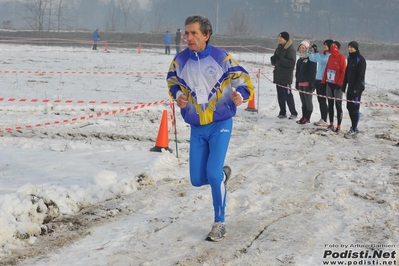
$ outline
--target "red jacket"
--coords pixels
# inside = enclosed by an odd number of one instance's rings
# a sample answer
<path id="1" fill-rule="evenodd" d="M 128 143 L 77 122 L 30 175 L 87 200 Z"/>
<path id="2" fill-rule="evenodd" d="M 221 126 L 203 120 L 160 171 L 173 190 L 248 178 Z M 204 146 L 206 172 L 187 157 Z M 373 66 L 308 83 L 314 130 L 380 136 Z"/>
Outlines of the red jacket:
<path id="1" fill-rule="evenodd" d="M 346 60 L 345 56 L 340 53 L 338 47 L 334 45 L 333 44 L 330 48 L 331 55 L 328 59 L 324 73 L 322 81 L 322 83 L 327 83 L 336 84 L 341 87 L 342 87 L 344 80 L 345 76 L 346 64 Z"/>

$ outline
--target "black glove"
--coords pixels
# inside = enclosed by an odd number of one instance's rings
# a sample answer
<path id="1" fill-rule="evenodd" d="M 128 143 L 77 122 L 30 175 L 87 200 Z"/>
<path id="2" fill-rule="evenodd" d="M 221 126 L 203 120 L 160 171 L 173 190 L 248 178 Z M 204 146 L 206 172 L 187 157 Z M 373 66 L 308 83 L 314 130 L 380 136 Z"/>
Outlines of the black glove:
<path id="1" fill-rule="evenodd" d="M 276 60 L 275 57 L 276 56 L 271 56 L 270 59 L 272 62 Z"/>
<path id="2" fill-rule="evenodd" d="M 318 52 L 317 45 L 316 44 L 312 44 L 311 48 L 313 49 L 314 53 L 317 53 Z"/>

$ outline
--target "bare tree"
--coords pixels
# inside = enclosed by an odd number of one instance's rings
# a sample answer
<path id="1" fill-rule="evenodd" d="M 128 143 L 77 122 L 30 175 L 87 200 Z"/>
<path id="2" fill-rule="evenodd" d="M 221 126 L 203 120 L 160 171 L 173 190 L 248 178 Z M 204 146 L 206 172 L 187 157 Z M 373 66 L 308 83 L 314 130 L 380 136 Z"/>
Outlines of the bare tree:
<path id="1" fill-rule="evenodd" d="M 51 24 L 52 14 L 52 2 L 53 2 L 52 0 L 48 0 L 48 6 L 49 4 L 48 13 L 48 18 L 47 31 L 50 31 Z"/>
<path id="2" fill-rule="evenodd" d="M 106 26 L 106 30 L 109 31 L 117 31 L 118 27 L 118 10 L 113 1 L 111 1 L 109 5 L 107 17 Z"/>
<path id="3" fill-rule="evenodd" d="M 135 26 L 136 26 L 137 32 L 142 32 L 145 25 L 146 17 L 147 19 L 146 12 L 143 12 L 143 10 L 135 9 L 133 13 L 132 20 Z"/>
<path id="4" fill-rule="evenodd" d="M 2 21 L 2 29 L 13 29 L 12 22 L 12 20 L 4 20 L 6 21 Z"/>
<path id="5" fill-rule="evenodd" d="M 123 15 L 124 29 L 125 32 L 127 32 L 128 21 L 131 15 L 132 10 L 134 6 L 138 6 L 139 4 L 137 0 L 119 0 L 118 2 L 118 6 L 119 6 Z"/>
<path id="6" fill-rule="evenodd" d="M 239 11 L 236 9 L 232 15 L 227 20 L 227 28 L 228 34 L 235 35 L 249 35 L 252 33 L 252 29 L 250 24 L 249 19 L 245 12 Z"/>
<path id="7" fill-rule="evenodd" d="M 57 7 L 57 30 L 59 33 L 61 25 L 61 20 L 63 16 L 63 0 L 59 0 Z"/>
<path id="8" fill-rule="evenodd" d="M 149 5 L 151 10 L 153 14 L 151 22 L 155 23 L 153 25 L 153 30 L 156 32 L 162 32 L 164 29 L 165 21 L 164 23 L 164 18 L 167 10 L 170 5 L 170 3 L 166 0 L 150 0 Z"/>
<path id="9" fill-rule="evenodd" d="M 23 1 L 18 1 L 18 5 L 19 4 L 23 7 L 25 12 L 22 16 L 23 18 L 28 24 L 31 29 L 36 30 L 40 32 L 43 30 L 44 26 L 45 16 L 46 10 L 49 0 L 25 0 Z"/>

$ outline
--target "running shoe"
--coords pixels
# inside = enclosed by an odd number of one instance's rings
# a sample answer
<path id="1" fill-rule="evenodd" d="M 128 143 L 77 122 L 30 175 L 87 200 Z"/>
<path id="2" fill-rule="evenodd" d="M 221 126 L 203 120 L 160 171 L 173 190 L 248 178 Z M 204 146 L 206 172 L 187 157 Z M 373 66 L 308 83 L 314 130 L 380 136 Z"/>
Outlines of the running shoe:
<path id="1" fill-rule="evenodd" d="M 223 171 L 226 177 L 225 181 L 224 182 L 226 187 L 226 185 L 231 176 L 231 172 L 232 172 L 230 167 L 228 166 L 224 166 L 223 169 Z"/>
<path id="2" fill-rule="evenodd" d="M 215 222 L 213 225 L 211 230 L 206 239 L 207 241 L 211 241 L 218 242 L 222 240 L 226 235 L 226 228 L 224 223 L 220 222 Z"/>
<path id="3" fill-rule="evenodd" d="M 314 123 L 314 125 L 324 127 L 328 127 L 328 123 L 326 122 L 322 119 L 318 120 L 320 121 Z"/>
<path id="4" fill-rule="evenodd" d="M 357 130 L 353 130 L 352 126 L 348 132 L 344 134 L 344 137 L 348 139 L 352 138 L 352 139 L 357 137 L 357 135 L 359 131 L 356 129 Z"/>

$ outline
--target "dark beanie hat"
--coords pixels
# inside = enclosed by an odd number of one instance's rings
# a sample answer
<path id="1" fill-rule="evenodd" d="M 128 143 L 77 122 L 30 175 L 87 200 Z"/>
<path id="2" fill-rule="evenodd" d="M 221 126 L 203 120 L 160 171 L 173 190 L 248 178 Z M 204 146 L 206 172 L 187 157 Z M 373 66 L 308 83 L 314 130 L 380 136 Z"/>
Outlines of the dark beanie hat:
<path id="1" fill-rule="evenodd" d="M 279 37 L 282 37 L 284 40 L 288 41 L 290 37 L 288 33 L 289 32 L 284 32 L 286 31 L 282 32 L 279 34 Z"/>
<path id="2" fill-rule="evenodd" d="M 332 39 L 328 39 L 326 40 L 322 43 L 328 46 L 328 48 L 329 50 L 331 46 L 333 42 L 333 40 Z"/>
<path id="3" fill-rule="evenodd" d="M 333 41 L 333 45 L 334 43 L 338 48 L 339 50 L 341 46 L 341 44 L 337 41 Z"/>
<path id="4" fill-rule="evenodd" d="M 353 47 L 357 52 L 359 49 L 359 45 L 356 41 L 352 41 L 348 43 L 349 44 L 347 45 Z"/>

